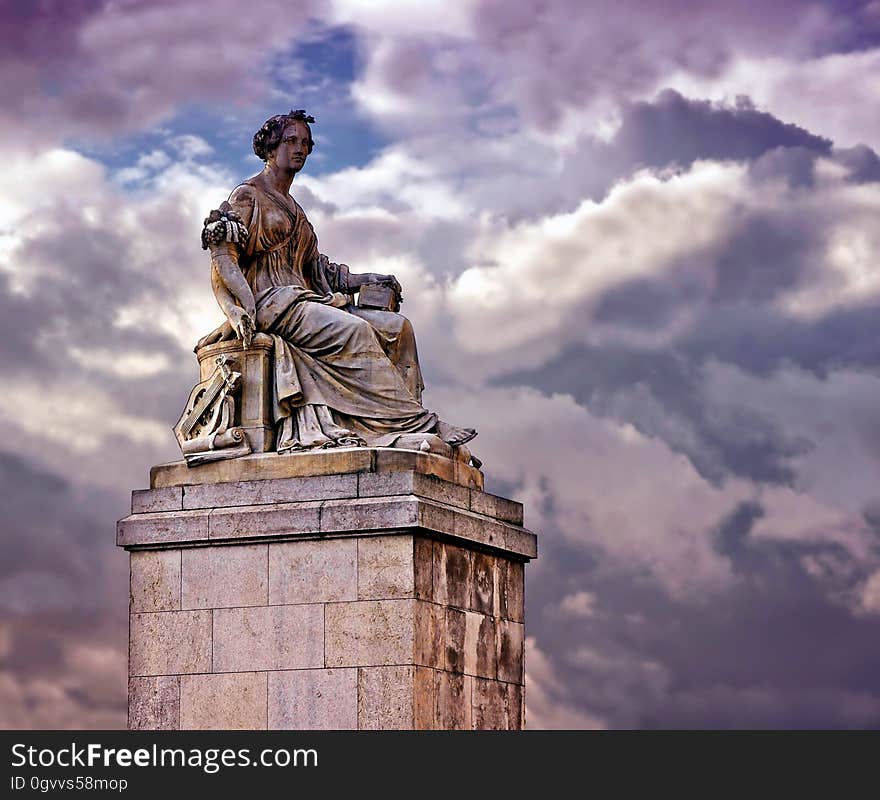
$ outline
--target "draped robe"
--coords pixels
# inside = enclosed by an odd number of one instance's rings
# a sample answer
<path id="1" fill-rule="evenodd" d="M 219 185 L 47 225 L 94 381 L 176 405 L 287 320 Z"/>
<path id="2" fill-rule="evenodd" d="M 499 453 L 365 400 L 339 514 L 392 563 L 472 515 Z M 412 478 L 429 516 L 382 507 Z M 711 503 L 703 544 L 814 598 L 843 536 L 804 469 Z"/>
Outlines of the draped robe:
<path id="1" fill-rule="evenodd" d="M 389 446 L 403 434 L 435 431 L 438 417 L 421 406 L 422 383 L 411 325 L 405 318 L 397 314 L 359 309 L 350 304 L 344 310 L 328 305 L 333 292 L 350 294 L 347 266 L 333 263 L 318 252 L 317 238 L 300 205 L 270 187 L 260 175 L 236 187 L 228 200 L 249 230 L 245 244 L 233 246 L 242 273 L 255 295 L 257 330 L 272 335 L 274 346 L 273 414 L 277 427 L 277 451 L 332 445 L 345 438 L 345 428 L 372 446 Z"/>

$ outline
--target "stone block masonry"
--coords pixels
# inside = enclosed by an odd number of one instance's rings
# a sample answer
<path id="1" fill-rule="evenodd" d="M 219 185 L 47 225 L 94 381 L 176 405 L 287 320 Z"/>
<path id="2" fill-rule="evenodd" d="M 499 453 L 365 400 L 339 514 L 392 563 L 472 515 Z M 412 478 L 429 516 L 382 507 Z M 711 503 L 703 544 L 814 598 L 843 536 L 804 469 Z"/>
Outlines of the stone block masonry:
<path id="1" fill-rule="evenodd" d="M 130 552 L 129 728 L 135 729 L 521 729 L 524 725 L 524 565 L 537 555 L 535 536 L 522 527 L 522 505 L 483 492 L 480 472 L 417 451 L 354 450 L 282 456 L 266 454 L 189 468 L 177 463 L 152 469 L 152 489 L 133 492 L 132 514 L 119 522 L 116 542 Z"/>

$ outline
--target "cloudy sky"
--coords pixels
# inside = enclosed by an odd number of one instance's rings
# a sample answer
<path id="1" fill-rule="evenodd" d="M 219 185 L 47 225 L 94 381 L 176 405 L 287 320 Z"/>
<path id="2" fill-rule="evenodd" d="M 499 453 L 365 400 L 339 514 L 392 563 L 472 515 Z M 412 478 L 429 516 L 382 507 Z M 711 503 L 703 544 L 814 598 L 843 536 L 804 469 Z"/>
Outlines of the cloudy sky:
<path id="1" fill-rule="evenodd" d="M 405 287 L 404 311 L 414 321 L 428 387 L 425 404 L 456 423 L 477 426 L 488 488 L 526 503 L 526 524 L 540 535 L 540 558 L 527 568 L 528 722 L 531 727 L 880 727 L 880 114 L 880 1 L 782 0 L 766 3 L 657 0 L 381 1 L 10 0 L 0 5 L 0 363 L 2 375 L 0 458 L 0 727 L 119 727 L 125 724 L 127 556 L 114 546 L 115 520 L 126 513 L 130 489 L 147 486 L 149 466 L 179 457 L 171 431 L 196 376 L 193 342 L 220 321 L 198 237 L 202 218 L 261 165 L 249 148 L 252 133 L 268 115 L 302 107 L 316 116 L 316 149 L 292 190 L 316 227 L 322 251 L 358 271 L 394 272 Z"/>

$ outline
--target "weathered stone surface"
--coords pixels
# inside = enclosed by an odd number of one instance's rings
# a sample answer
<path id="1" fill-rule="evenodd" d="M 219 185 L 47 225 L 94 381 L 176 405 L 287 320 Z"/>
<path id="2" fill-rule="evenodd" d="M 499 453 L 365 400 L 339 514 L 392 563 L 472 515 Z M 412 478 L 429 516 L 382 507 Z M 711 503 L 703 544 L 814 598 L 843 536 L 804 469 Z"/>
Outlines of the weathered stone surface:
<path id="1" fill-rule="evenodd" d="M 393 599 L 389 600 L 368 600 L 345 603 L 330 603 L 325 606 L 326 666 L 369 666 L 410 664 L 413 657 L 413 601 L 408 599 Z"/>
<path id="2" fill-rule="evenodd" d="M 445 645 L 444 664 L 444 669 L 451 672 L 461 673 L 465 672 L 465 655 L 464 651 L 466 634 L 466 612 L 446 606 L 445 611 L 444 641 Z"/>
<path id="3" fill-rule="evenodd" d="M 413 537 L 404 535 L 384 536 L 364 537 L 357 540 L 357 599 L 376 599 L 406 597 L 414 597 L 414 554 Z"/>
<path id="4" fill-rule="evenodd" d="M 169 611 L 154 613 L 132 613 L 130 619 L 130 648 L 129 663 L 131 676 L 143 676 L 206 672 L 211 671 L 211 611 Z"/>
<path id="5" fill-rule="evenodd" d="M 413 498 L 394 497 L 392 498 L 361 498 L 354 500 L 336 500 L 326 501 L 321 507 L 321 532 L 378 530 L 413 527 L 418 524 L 419 502 Z"/>
<path id="6" fill-rule="evenodd" d="M 168 511 L 131 515 L 117 522 L 117 545 L 124 547 L 135 545 L 200 541 L 208 538 L 208 525 L 209 511 Z"/>
<path id="7" fill-rule="evenodd" d="M 523 556 L 530 559 L 537 558 L 537 537 L 532 533 L 523 529 L 506 526 L 504 529 L 504 539 L 503 544 L 497 545 L 512 552 Z"/>
<path id="8" fill-rule="evenodd" d="M 456 536 L 493 547 L 503 548 L 509 526 L 470 512 L 462 511 L 454 515 L 452 533 Z"/>
<path id="9" fill-rule="evenodd" d="M 509 713 L 507 687 L 509 685 L 498 681 L 481 678 L 473 678 L 473 712 L 474 726 L 480 730 L 508 730 Z"/>
<path id="10" fill-rule="evenodd" d="M 437 673 L 437 694 L 436 698 L 437 708 L 437 727 L 441 729 L 464 730 L 470 730 L 473 724 L 472 709 L 472 692 L 473 678 L 470 676 L 442 671 Z"/>
<path id="11" fill-rule="evenodd" d="M 438 728 L 437 716 L 436 687 L 436 672 L 429 668 L 415 665 L 413 672 L 413 727 L 418 730 L 429 730 Z"/>
<path id="12" fill-rule="evenodd" d="M 454 507 L 431 500 L 419 499 L 416 503 L 418 511 L 417 525 L 425 529 L 450 535 L 501 550 L 505 549 L 508 535 L 508 531 L 512 531 L 511 540 L 516 547 L 512 552 L 518 555 L 523 554 L 522 548 L 534 550 L 534 535 L 505 523 L 500 523 L 461 508 Z M 519 538 L 513 534 L 523 534 Z"/>
<path id="13" fill-rule="evenodd" d="M 497 617 L 507 618 L 507 587 L 508 573 L 510 561 L 502 557 L 498 557 L 494 566 L 493 575 L 494 580 L 493 603 L 493 615 Z"/>
<path id="14" fill-rule="evenodd" d="M 131 513 L 135 514 L 166 511 L 182 510 L 182 486 L 158 489 L 132 490 Z"/>
<path id="15" fill-rule="evenodd" d="M 267 674 L 259 672 L 240 672 L 242 673 L 189 675 L 181 677 L 180 706 L 180 726 L 182 730 L 222 729 L 227 730 L 265 730 L 267 726 Z"/>
<path id="16" fill-rule="evenodd" d="M 358 540 L 351 538 L 283 542 L 269 545 L 269 604 L 311 603 L 357 599 L 358 576 L 357 572 Z"/>
<path id="17" fill-rule="evenodd" d="M 128 697 L 129 702 L 128 713 L 128 729 L 133 730 L 175 730 L 179 728 L 180 719 L 179 698 L 179 676 L 136 677 L 129 680 Z"/>
<path id="18" fill-rule="evenodd" d="M 467 509 L 470 504 L 470 493 L 468 489 L 434 476 L 411 471 L 395 472 L 363 473 L 358 476 L 358 495 L 362 497 L 405 495 L 410 494 L 435 500 L 447 504 Z"/>
<path id="19" fill-rule="evenodd" d="M 358 670 L 354 668 L 337 669 L 307 669 L 288 671 L 270 672 L 268 678 L 268 726 L 270 730 L 288 729 L 317 730 L 352 730 L 358 728 Z"/>
<path id="20" fill-rule="evenodd" d="M 172 486 L 195 485 L 269 479 L 365 472 L 390 472 L 413 471 L 482 491 L 483 477 L 480 471 L 461 462 L 456 462 L 438 455 L 390 448 L 335 448 L 330 450 L 278 454 L 274 453 L 257 453 L 249 456 L 191 466 L 182 461 L 155 466 L 151 469 L 150 487 L 154 489 Z"/>
<path id="21" fill-rule="evenodd" d="M 415 473 L 408 471 L 397 471 L 399 472 L 364 473 L 358 474 L 358 497 L 392 496 L 414 494 L 413 488 L 415 481 Z"/>
<path id="22" fill-rule="evenodd" d="M 218 461 L 189 467 L 182 461 L 154 466 L 151 470 L 151 488 L 184 485 L 195 485 L 269 479 L 365 472 L 371 471 L 374 450 L 362 448 L 339 448 L 327 451 L 291 453 L 280 455 L 276 453 L 264 453 L 223 461 Z"/>
<path id="23" fill-rule="evenodd" d="M 201 542 L 208 538 L 217 542 L 276 537 L 307 537 L 326 534 L 349 536 L 368 531 L 385 531 L 397 534 L 419 528 L 504 550 L 507 544 L 511 545 L 510 555 L 522 556 L 535 551 L 535 538 L 533 534 L 505 523 L 496 522 L 462 508 L 411 495 L 388 496 L 257 504 L 131 515 L 118 523 L 118 544 L 131 548 L 146 546 Z M 334 476 L 353 478 L 357 476 Z"/>
<path id="24" fill-rule="evenodd" d="M 445 610 L 440 606 L 426 601 L 415 601 L 414 606 L 414 641 L 413 660 L 415 664 L 439 669 L 443 669 L 445 664 Z"/>
<path id="25" fill-rule="evenodd" d="M 503 620 L 498 620 L 496 624 L 497 630 L 497 676 L 499 680 L 522 684 L 524 680 L 523 672 L 524 652 L 524 624 Z"/>
<path id="26" fill-rule="evenodd" d="M 265 605 L 268 601 L 268 544 L 187 548 L 182 551 L 182 573 L 181 588 L 183 609 L 218 608 Z"/>
<path id="27" fill-rule="evenodd" d="M 495 576 L 497 557 L 476 550 L 472 555 L 471 563 L 472 567 L 472 579 L 470 583 L 470 593 L 468 608 L 483 614 L 492 614 L 495 607 L 495 590 L 496 576 Z"/>
<path id="28" fill-rule="evenodd" d="M 524 622 L 524 563 L 508 559 L 505 573 L 504 606 L 504 612 L 501 616 L 517 622 Z"/>
<path id="29" fill-rule="evenodd" d="M 372 471 L 380 473 L 385 472 L 414 471 L 428 475 L 432 475 L 449 482 L 455 483 L 454 461 L 437 455 L 409 451 L 384 448 L 377 448 L 373 451 L 375 455 L 375 466 Z"/>
<path id="30" fill-rule="evenodd" d="M 524 686 L 517 684 L 510 683 L 505 684 L 507 705 L 506 708 L 506 719 L 507 729 L 514 730 L 521 730 L 525 728 Z"/>
<path id="31" fill-rule="evenodd" d="M 471 552 L 456 545 L 435 541 L 434 546 L 433 577 L 434 601 L 441 604 L 453 606 L 464 609 L 468 607 L 471 591 L 470 585 L 471 579 Z"/>
<path id="32" fill-rule="evenodd" d="M 149 612 L 179 610 L 181 606 L 181 550 L 176 550 L 132 551 L 130 561 L 130 612 Z"/>
<path id="33" fill-rule="evenodd" d="M 252 670 L 281 670 L 324 667 L 324 606 L 320 604 L 308 604 L 226 609 L 214 610 L 213 672 L 232 672 Z"/>
<path id="34" fill-rule="evenodd" d="M 468 488 L 482 491 L 484 487 L 484 475 L 480 470 L 470 466 L 460 461 L 453 461 L 453 481 Z"/>
<path id="35" fill-rule="evenodd" d="M 183 487 L 183 508 L 190 509 L 269 504 L 357 497 L 358 474 L 344 474 L 258 480 L 188 486 Z"/>
<path id="36" fill-rule="evenodd" d="M 414 536 L 414 593 L 416 598 L 428 600 L 433 600 L 433 541 L 425 536 Z"/>
<path id="37" fill-rule="evenodd" d="M 272 504 L 257 506 L 245 506 L 226 509 L 215 509 L 210 512 L 210 538 L 217 540 L 257 537 L 291 533 L 318 532 L 320 528 L 320 501 L 299 503 Z"/>
<path id="38" fill-rule="evenodd" d="M 497 649 L 495 631 L 495 621 L 493 617 L 466 611 L 466 623 L 464 649 L 464 670 L 466 674 L 495 679 L 497 671 Z"/>
<path id="39" fill-rule="evenodd" d="M 470 510 L 476 513 L 507 522 L 517 526 L 523 526 L 523 507 L 520 503 L 501 497 L 475 490 L 470 491 Z"/>
<path id="40" fill-rule="evenodd" d="M 523 725 L 523 561 L 535 548 L 535 536 L 521 528 L 521 506 L 468 487 L 463 472 L 437 477 L 432 454 L 401 450 L 386 456 L 373 452 L 363 470 L 313 476 L 283 475 L 210 485 L 197 483 L 142 492 L 132 501 L 138 512 L 120 522 L 120 541 L 131 549 L 131 725 L 144 728 L 203 727 L 252 727 L 324 729 L 377 728 L 517 728 Z M 205 466 L 229 470 L 254 457 Z M 184 509 L 151 510 L 173 505 L 179 500 Z"/>
<path id="41" fill-rule="evenodd" d="M 459 509 L 432 501 L 424 500 L 419 500 L 417 504 L 418 513 L 417 524 L 422 528 L 442 533 L 452 534 L 455 530 L 456 516 L 460 513 L 467 513 L 463 509 Z"/>
<path id="42" fill-rule="evenodd" d="M 365 730 L 411 729 L 414 725 L 413 707 L 414 693 L 413 666 L 385 666 L 362 668 L 358 669 L 358 728 Z"/>

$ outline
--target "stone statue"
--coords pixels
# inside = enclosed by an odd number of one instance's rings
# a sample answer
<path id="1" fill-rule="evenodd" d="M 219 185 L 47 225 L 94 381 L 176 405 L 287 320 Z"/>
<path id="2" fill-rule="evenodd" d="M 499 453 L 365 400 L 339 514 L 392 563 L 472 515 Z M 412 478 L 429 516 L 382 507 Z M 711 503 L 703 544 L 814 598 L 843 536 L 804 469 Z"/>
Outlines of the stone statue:
<path id="1" fill-rule="evenodd" d="M 464 446 L 477 431 L 447 424 L 421 405 L 422 379 L 411 322 L 397 312 L 403 296 L 395 276 L 372 273 L 358 274 L 320 254 L 314 229 L 288 190 L 314 147 L 310 125 L 315 119 L 301 110 L 271 117 L 253 137 L 253 150 L 265 163 L 264 170 L 235 187 L 228 200 L 207 217 L 202 234 L 203 248 L 210 251 L 214 294 L 227 320 L 195 346 L 201 364 L 210 351 L 214 368 L 193 391 L 175 431 L 188 464 L 243 455 L 254 450 L 237 423 L 234 396 L 243 381 L 230 348 L 219 343 L 239 341 L 238 349 L 246 351 L 261 342 L 271 363 L 271 375 L 262 391 L 267 393 L 277 453 L 337 446 L 405 447 L 437 452 L 480 465 Z"/>

